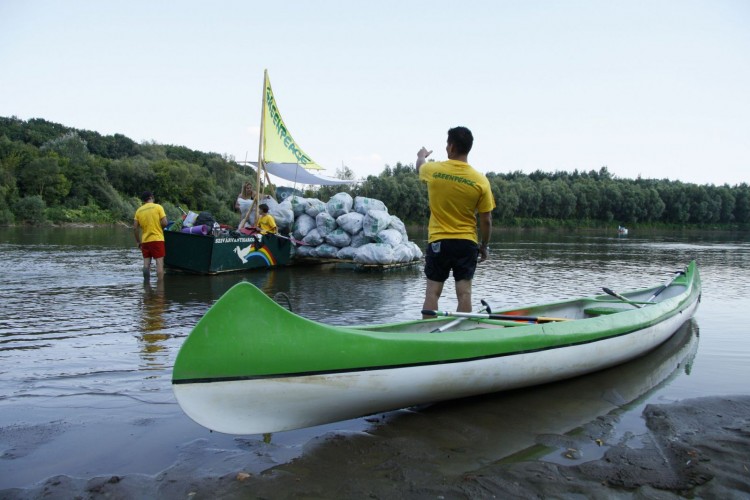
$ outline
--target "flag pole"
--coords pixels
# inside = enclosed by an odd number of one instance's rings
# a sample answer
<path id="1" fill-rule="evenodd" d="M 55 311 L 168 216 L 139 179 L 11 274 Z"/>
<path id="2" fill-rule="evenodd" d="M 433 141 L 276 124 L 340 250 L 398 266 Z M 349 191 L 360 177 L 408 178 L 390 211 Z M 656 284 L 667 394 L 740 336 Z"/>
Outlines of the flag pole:
<path id="1" fill-rule="evenodd" d="M 254 205 L 253 204 L 256 224 L 259 217 L 259 211 L 260 197 L 263 190 L 261 183 L 261 169 L 265 172 L 264 157 L 264 145 L 266 96 L 266 82 L 268 81 L 267 70 L 266 68 L 264 71 L 264 76 L 262 96 L 261 113 L 260 128 L 258 154 L 258 160 L 256 172 L 256 195 Z"/>

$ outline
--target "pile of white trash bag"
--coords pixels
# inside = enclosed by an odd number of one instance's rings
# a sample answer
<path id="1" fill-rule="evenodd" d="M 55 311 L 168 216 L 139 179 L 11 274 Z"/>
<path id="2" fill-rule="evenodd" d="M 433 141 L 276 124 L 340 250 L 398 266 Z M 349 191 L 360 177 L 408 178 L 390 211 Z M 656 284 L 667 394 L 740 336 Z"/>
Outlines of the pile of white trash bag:
<path id="1" fill-rule="evenodd" d="M 358 196 L 353 199 L 350 194 L 342 192 L 335 195 L 326 203 L 314 198 L 290 196 L 280 203 L 269 197 L 260 201 L 269 205 L 269 213 L 273 215 L 280 232 L 290 231 L 292 237 L 303 243 L 297 245 L 295 255 L 299 257 L 334 258 L 365 264 L 385 264 L 404 263 L 422 259 L 422 250 L 413 242 L 409 241 L 404 223 L 397 216 L 391 215 L 383 202 L 376 199 Z"/>

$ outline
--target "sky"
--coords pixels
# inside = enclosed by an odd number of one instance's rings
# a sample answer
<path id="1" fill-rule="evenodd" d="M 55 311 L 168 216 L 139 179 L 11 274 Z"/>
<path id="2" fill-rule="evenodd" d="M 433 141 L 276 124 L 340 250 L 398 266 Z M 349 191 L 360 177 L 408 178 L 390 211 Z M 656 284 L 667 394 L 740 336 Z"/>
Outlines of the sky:
<path id="1" fill-rule="evenodd" d="M 559 0 L 415 1 L 290 0 L 284 1 L 0 0 L 0 117 L 38 118 L 107 135 L 121 133 L 138 142 L 151 141 L 251 160 L 257 160 L 264 69 L 268 71 L 282 117 L 298 144 L 332 176 L 344 164 L 359 178 L 381 173 L 386 165 L 413 164 L 420 146 L 433 150 L 433 159 L 444 160 L 447 129 L 459 125 L 470 127 L 476 139 L 468 161 L 481 172 L 588 171 L 605 167 L 618 178 L 653 178 L 714 185 L 750 182 L 750 0 Z"/>

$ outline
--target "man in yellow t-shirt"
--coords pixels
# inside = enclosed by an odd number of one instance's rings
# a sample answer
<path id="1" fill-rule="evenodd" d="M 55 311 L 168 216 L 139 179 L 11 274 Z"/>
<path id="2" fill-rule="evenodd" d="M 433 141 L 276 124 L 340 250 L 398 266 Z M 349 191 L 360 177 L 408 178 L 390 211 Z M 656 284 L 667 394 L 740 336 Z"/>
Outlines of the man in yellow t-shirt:
<path id="1" fill-rule="evenodd" d="M 136 242 L 142 253 L 143 259 L 143 273 L 144 279 L 148 280 L 150 276 L 150 266 L 152 258 L 156 261 L 157 278 L 162 279 L 164 272 L 163 259 L 165 255 L 165 248 L 163 228 L 168 224 L 164 209 L 161 205 L 154 203 L 154 195 L 146 190 L 141 197 L 143 205 L 137 209 L 134 219 L 134 234 Z"/>
<path id="2" fill-rule="evenodd" d="M 266 234 L 270 233 L 274 234 L 277 233 L 277 226 L 275 220 L 273 216 L 269 214 L 269 208 L 267 204 L 264 203 L 259 205 L 260 212 L 260 216 L 258 222 L 258 227 L 260 230 L 261 234 Z"/>
<path id="3" fill-rule="evenodd" d="M 491 212 L 496 206 L 488 179 L 468 164 L 468 155 L 473 145 L 473 135 L 467 127 L 456 127 L 449 130 L 446 149 L 448 161 L 426 163 L 426 159 L 432 152 L 423 147 L 417 154 L 416 168 L 420 179 L 427 183 L 430 210 L 431 214 L 428 227 L 428 244 L 425 254 L 425 273 L 427 282 L 423 309 L 436 310 L 443 287 L 451 271 L 454 277 L 458 302 L 457 312 L 471 312 L 471 286 L 477 263 L 477 257 L 481 263 L 488 258 L 488 247 L 492 225 Z M 477 213 L 479 217 L 480 238 L 477 234 Z"/>

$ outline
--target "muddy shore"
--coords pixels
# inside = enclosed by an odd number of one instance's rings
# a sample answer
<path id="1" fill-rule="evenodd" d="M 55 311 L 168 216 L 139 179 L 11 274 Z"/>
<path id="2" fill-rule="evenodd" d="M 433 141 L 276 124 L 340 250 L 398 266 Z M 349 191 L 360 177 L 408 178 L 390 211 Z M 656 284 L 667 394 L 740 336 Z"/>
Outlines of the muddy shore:
<path id="1" fill-rule="evenodd" d="M 642 413 L 648 430 L 642 434 L 622 439 L 613 432 L 616 423 L 607 417 L 600 417 L 582 427 L 578 433 L 561 435 L 538 434 L 535 441 L 541 448 L 549 444 L 565 450 L 559 461 L 539 460 L 530 453 L 528 459 L 516 456 L 488 462 L 480 467 L 465 467 L 460 457 L 472 453 L 471 449 L 427 446 L 420 440 L 388 435 L 387 428 L 376 433 L 356 433 L 324 437 L 309 444 L 299 458 L 255 474 L 242 467 L 243 457 L 236 457 L 232 473 L 213 475 L 201 460 L 182 461 L 153 476 L 140 474 L 86 478 L 54 476 L 31 488 L 0 491 L 0 499 L 72 498 L 94 499 L 167 498 L 438 498 L 639 498 L 660 499 L 692 497 L 729 499 L 750 498 L 750 395 L 698 398 L 670 404 L 649 404 Z M 582 451 L 593 443 L 606 449 L 600 458 L 590 461 L 575 460 Z M 258 461 L 257 453 L 248 449 L 247 461 Z M 463 446 L 468 439 L 464 436 L 456 441 Z M 433 425 L 456 425 L 451 423 L 429 422 Z M 566 458 L 576 464 L 565 465 Z M 456 429 L 469 434 L 471 429 Z M 482 435 L 469 438 L 481 441 Z"/>

